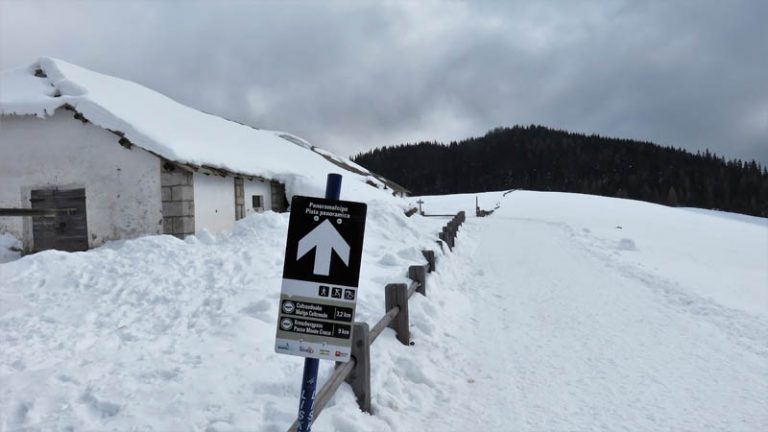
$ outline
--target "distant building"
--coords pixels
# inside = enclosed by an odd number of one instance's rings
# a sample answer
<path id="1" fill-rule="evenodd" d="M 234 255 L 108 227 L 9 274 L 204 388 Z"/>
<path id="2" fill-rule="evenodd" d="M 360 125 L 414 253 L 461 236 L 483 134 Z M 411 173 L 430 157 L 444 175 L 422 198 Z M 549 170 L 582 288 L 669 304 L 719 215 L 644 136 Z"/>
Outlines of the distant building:
<path id="1" fill-rule="evenodd" d="M 53 249 L 76 251 L 95 247 L 107 241 L 155 234 L 190 235 L 203 230 L 218 231 L 230 228 L 235 221 L 253 213 L 267 210 L 286 211 L 287 204 L 284 180 L 309 166 L 328 170 L 344 164 L 315 151 L 308 143 L 290 134 L 256 129 L 191 109 L 135 83 L 95 73 L 55 59 L 44 58 L 28 68 L 3 71 L 0 77 L 0 209 L 60 209 L 56 217 L 0 217 L 0 232 L 9 232 L 23 241 L 25 253 Z M 375 187 L 384 187 L 383 181 L 369 172 L 362 172 Z M 286 166 L 285 173 L 274 167 Z"/>

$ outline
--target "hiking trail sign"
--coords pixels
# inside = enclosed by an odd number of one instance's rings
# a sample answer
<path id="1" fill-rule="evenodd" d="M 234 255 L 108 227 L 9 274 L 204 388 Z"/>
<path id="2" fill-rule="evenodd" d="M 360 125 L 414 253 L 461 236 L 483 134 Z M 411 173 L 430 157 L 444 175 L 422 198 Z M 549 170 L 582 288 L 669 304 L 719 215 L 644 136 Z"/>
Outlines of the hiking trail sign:
<path id="1" fill-rule="evenodd" d="M 367 207 L 364 203 L 351 202 L 300 196 L 294 196 L 291 205 L 277 327 L 275 350 L 279 353 L 344 362 L 349 361 L 351 350 L 351 331 L 355 313 Z"/>

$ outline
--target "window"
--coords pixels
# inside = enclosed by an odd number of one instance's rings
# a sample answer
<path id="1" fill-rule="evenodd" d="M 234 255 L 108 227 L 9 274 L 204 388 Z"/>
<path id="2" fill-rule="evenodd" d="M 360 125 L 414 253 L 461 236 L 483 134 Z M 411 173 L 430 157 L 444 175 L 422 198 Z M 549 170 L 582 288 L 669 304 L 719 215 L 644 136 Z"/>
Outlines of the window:
<path id="1" fill-rule="evenodd" d="M 253 195 L 252 198 L 252 208 L 255 210 L 259 211 L 263 211 L 263 196 L 259 195 Z"/>

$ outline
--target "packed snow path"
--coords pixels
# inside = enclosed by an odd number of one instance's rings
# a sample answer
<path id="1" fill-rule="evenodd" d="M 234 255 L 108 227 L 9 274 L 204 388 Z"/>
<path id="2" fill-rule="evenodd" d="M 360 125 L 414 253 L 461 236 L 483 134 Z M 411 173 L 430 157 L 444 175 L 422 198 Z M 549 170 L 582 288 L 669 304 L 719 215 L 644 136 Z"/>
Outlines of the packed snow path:
<path id="1" fill-rule="evenodd" d="M 596 212 L 587 220 L 568 214 L 568 204 L 580 205 L 575 199 L 547 216 L 539 213 L 538 198 L 522 192 L 504 199 L 501 208 L 492 217 L 469 220 L 463 229 L 452 265 L 467 270 L 456 288 L 465 294 L 466 303 L 450 325 L 456 334 L 445 343 L 454 345 L 452 358 L 438 367 L 449 372 L 443 379 L 455 383 L 454 394 L 463 394 L 462 403 L 452 405 L 450 412 L 437 413 L 429 430 L 514 430 L 519 431 L 564 430 L 764 430 L 768 425 L 768 324 L 764 294 L 756 293 L 755 313 L 722 306 L 712 299 L 699 296 L 680 283 L 674 270 L 667 274 L 630 255 L 644 246 L 629 238 L 644 214 L 632 217 L 630 212 L 613 212 L 609 218 Z M 767 271 L 755 260 L 759 274 L 746 285 L 722 286 L 723 291 L 768 289 Z M 743 250 L 746 261 L 763 259 L 768 245 L 765 228 L 755 228 L 756 250 Z M 605 225 L 611 217 L 627 225 L 606 225 L 598 235 L 582 224 Z M 714 251 L 701 250 L 694 258 L 705 264 Z M 678 241 L 686 241 L 685 232 L 658 232 L 659 237 L 678 234 Z M 685 212 L 656 206 L 650 211 Z M 603 235 L 616 231 L 615 243 Z M 642 240 L 650 244 L 657 239 L 645 235 Z M 724 260 L 722 271 L 729 272 L 729 260 Z M 695 215 L 690 222 L 709 222 Z"/>

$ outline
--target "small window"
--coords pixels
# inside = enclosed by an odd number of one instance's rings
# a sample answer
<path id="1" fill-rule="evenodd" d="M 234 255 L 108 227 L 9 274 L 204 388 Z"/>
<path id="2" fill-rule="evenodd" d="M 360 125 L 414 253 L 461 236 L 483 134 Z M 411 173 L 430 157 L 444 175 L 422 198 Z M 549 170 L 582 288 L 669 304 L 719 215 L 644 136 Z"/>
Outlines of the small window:
<path id="1" fill-rule="evenodd" d="M 263 208 L 263 196 L 259 195 L 253 195 L 252 198 L 252 208 L 255 210 L 262 210 Z"/>

